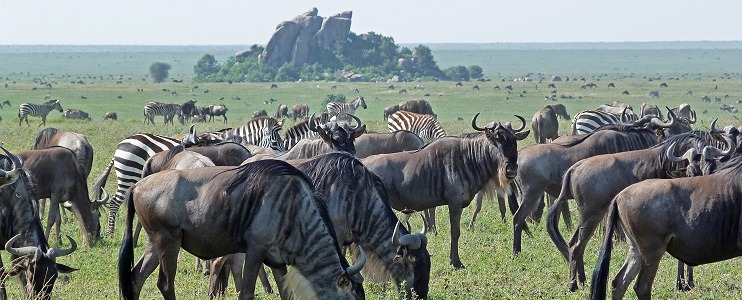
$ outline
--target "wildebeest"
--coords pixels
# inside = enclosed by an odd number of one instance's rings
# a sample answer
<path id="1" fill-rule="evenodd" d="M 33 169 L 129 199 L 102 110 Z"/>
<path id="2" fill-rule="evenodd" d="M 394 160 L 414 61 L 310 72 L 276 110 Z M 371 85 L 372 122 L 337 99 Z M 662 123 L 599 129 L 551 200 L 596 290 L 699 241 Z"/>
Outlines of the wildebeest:
<path id="1" fill-rule="evenodd" d="M 76 250 L 76 244 L 74 240 L 68 237 L 71 246 L 69 249 L 49 248 L 38 217 L 32 203 L 37 198 L 32 181 L 19 158 L 9 152 L 0 143 L 0 149 L 3 150 L 11 164 L 5 168 L 0 170 L 0 219 L 4 221 L 0 225 L 0 243 L 4 244 L 4 249 L 11 254 L 11 263 L 7 268 L 0 263 L 0 268 L 3 273 L 0 277 L 0 298 L 7 299 L 5 281 L 7 277 L 20 275 L 28 299 L 50 299 L 53 287 L 59 273 L 67 273 L 77 270 L 56 262 L 56 258 L 68 255 Z"/>
<path id="2" fill-rule="evenodd" d="M 424 142 L 419 136 L 409 131 L 402 130 L 389 133 L 366 133 L 357 138 L 354 143 L 356 151 L 356 157 L 360 158 L 364 158 L 372 155 L 392 153 L 407 151 L 417 150 L 423 147 Z"/>
<path id="3" fill-rule="evenodd" d="M 38 126 L 45 125 L 46 118 L 48 114 L 51 110 L 57 110 L 61 113 L 63 110 L 59 101 L 60 100 L 51 100 L 42 104 L 22 103 L 19 107 L 19 111 L 18 115 L 19 119 L 19 126 L 21 125 L 24 118 L 29 127 L 28 116 L 41 117 L 42 121 Z"/>
<path id="4" fill-rule="evenodd" d="M 626 260 L 612 283 L 612 297 L 617 300 L 622 298 L 632 280 L 639 274 L 634 289 L 638 299 L 650 299 L 652 286 L 661 259 L 665 252 L 691 266 L 705 264 L 733 258 L 742 254 L 742 250 L 738 242 L 741 206 L 740 197 L 742 190 L 740 176 L 742 176 L 742 157 L 737 156 L 714 174 L 687 178 L 646 180 L 632 185 L 622 191 L 614 198 L 607 215 L 608 229 L 592 278 L 591 299 L 601 299 L 605 297 L 612 245 L 612 236 L 616 226 L 622 226 L 628 238 L 629 248 Z"/>
<path id="5" fill-rule="evenodd" d="M 622 95 L 628 95 L 631 93 L 627 90 L 624 90 L 622 93 Z"/>
<path id="6" fill-rule="evenodd" d="M 526 228 L 525 219 L 535 209 L 545 192 L 552 196 L 557 197 L 560 193 L 562 177 L 569 167 L 578 161 L 585 158 L 601 154 L 614 153 L 648 148 L 658 143 L 658 138 L 653 130 L 626 125 L 610 125 L 586 135 L 563 136 L 549 144 L 536 144 L 525 147 L 518 152 L 518 177 L 515 181 L 519 188 L 513 189 L 520 205 L 513 218 L 514 233 L 513 256 L 517 255 L 521 250 L 521 241 L 522 231 Z"/>
<path id="7" fill-rule="evenodd" d="M 264 117 L 268 116 L 267 111 L 263 109 L 259 110 L 254 111 L 251 117 L 254 118 L 260 117 Z"/>
<path id="8" fill-rule="evenodd" d="M 24 161 L 24 167 L 30 174 L 36 187 L 36 195 L 39 199 L 50 198 L 49 213 L 47 220 L 47 227 L 45 231 L 45 236 L 49 236 L 53 224 L 58 218 L 60 204 L 69 201 L 73 213 L 78 221 L 83 232 L 83 236 L 86 244 L 91 245 L 97 241 L 100 235 L 99 208 L 107 202 L 108 198 L 107 193 L 102 199 L 91 201 L 88 194 L 87 180 L 84 167 L 78 164 L 78 160 L 72 150 L 59 146 L 36 150 L 21 151 L 15 154 Z M 57 241 L 61 244 L 61 234 L 57 226 Z"/>
<path id="9" fill-rule="evenodd" d="M 300 119 L 308 118 L 309 116 L 308 111 L 309 113 L 309 109 L 307 104 L 299 103 L 301 104 L 296 104 L 292 106 L 292 117 L 293 121 L 297 121 L 295 120 Z"/>
<path id="10" fill-rule="evenodd" d="M 201 108 L 201 113 L 204 115 L 209 117 L 208 121 L 213 122 L 215 116 L 222 116 L 224 121 L 222 122 L 227 123 L 227 119 L 226 114 L 228 111 L 227 107 L 222 105 L 209 105 Z"/>
<path id="11" fill-rule="evenodd" d="M 271 84 L 270 90 L 271 89 L 272 90 L 273 89 L 277 89 L 278 87 L 278 85 L 276 84 Z"/>
<path id="12" fill-rule="evenodd" d="M 693 111 L 691 107 L 688 103 L 681 103 L 677 108 L 673 108 L 672 110 L 675 115 L 680 118 L 684 118 L 690 120 L 692 117 Z"/>
<path id="13" fill-rule="evenodd" d="M 559 127 L 557 117 L 551 106 L 547 105 L 546 107 L 536 112 L 533 117 L 531 123 L 534 138 L 536 143 L 541 144 L 546 143 L 557 138 L 558 136 L 558 131 Z"/>
<path id="14" fill-rule="evenodd" d="M 658 98 L 659 96 L 659 91 L 650 91 L 649 96 L 653 98 Z"/>
<path id="15" fill-rule="evenodd" d="M 657 106 L 647 103 L 642 103 L 640 109 L 640 117 L 643 117 L 648 115 L 652 115 L 657 116 L 661 119 L 663 118 L 662 115 L 661 111 Z"/>
<path id="16" fill-rule="evenodd" d="M 208 259 L 245 251 L 243 287 L 239 299 L 253 299 L 257 272 L 264 262 L 283 275 L 287 264 L 293 266 L 288 274 L 278 277 L 284 279 L 286 289 L 296 299 L 350 299 L 363 298 L 363 289 L 357 275 L 365 259 L 356 266 L 349 267 L 338 246 L 323 196 L 314 192 L 311 180 L 298 170 L 282 161 L 264 160 L 237 167 L 220 167 L 202 168 L 197 172 L 185 170 L 170 170 L 157 173 L 143 179 L 135 185 L 127 201 L 126 229 L 119 257 L 119 286 L 124 299 L 137 299 L 145 279 L 160 265 L 160 278 L 157 283 L 164 298 L 175 299 L 174 283 L 178 252 L 181 247 L 198 257 Z M 133 265 L 132 221 L 136 212 L 150 238 L 144 254 L 137 264 Z"/>
<path id="17" fill-rule="evenodd" d="M 63 117 L 67 119 L 75 119 L 91 121 L 91 119 L 88 113 L 78 109 L 65 109 L 63 113 Z"/>
<path id="18" fill-rule="evenodd" d="M 92 146 L 84 135 L 73 132 L 61 131 L 55 128 L 50 127 L 43 130 L 38 134 L 32 147 L 32 150 L 35 150 L 47 148 L 55 146 L 61 146 L 70 149 L 75 155 L 77 163 L 83 170 L 84 179 L 88 177 L 91 171 L 94 154 Z"/>
<path id="19" fill-rule="evenodd" d="M 284 104 L 280 104 L 277 109 L 276 113 L 275 113 L 274 117 L 278 119 L 287 118 L 288 116 L 288 106 Z"/>
<path id="20" fill-rule="evenodd" d="M 451 222 L 451 239 L 450 262 L 455 268 L 464 268 L 458 253 L 458 241 L 460 234 L 460 221 L 462 209 L 470 203 L 474 194 L 487 186 L 492 186 L 496 189 L 507 189 L 518 172 L 516 141 L 524 139 L 530 131 L 519 132 L 525 128 L 524 118 L 518 117 L 524 122 L 520 128 L 514 129 L 507 125 L 502 125 L 498 122 L 493 122 L 482 128 L 476 125 L 477 113 L 472 120 L 472 126 L 475 130 L 486 132 L 477 138 L 469 139 L 446 137 L 439 139 L 416 151 L 376 155 L 362 159 L 363 164 L 382 179 L 387 189 L 392 207 L 397 210 L 410 210 L 420 211 L 443 205 L 448 205 Z"/>
<path id="21" fill-rule="evenodd" d="M 570 119 L 570 115 L 568 114 L 564 105 L 562 104 L 552 104 L 554 105 L 550 105 L 555 114 L 560 118 L 569 120 Z"/>
<path id="22" fill-rule="evenodd" d="M 192 117 L 201 114 L 201 111 L 197 108 L 195 104 L 197 101 L 194 99 L 190 99 L 181 105 L 182 112 L 184 119 L 184 121 L 190 121 Z"/>
<path id="23" fill-rule="evenodd" d="M 433 112 L 432 107 L 429 102 L 423 99 L 416 99 L 414 100 L 409 100 L 403 101 L 399 103 L 399 110 L 407 111 L 419 114 L 424 114 L 431 115 L 437 118 L 437 115 Z"/>
<path id="24" fill-rule="evenodd" d="M 391 106 L 384 108 L 384 120 L 387 120 L 390 115 L 399 110 L 399 105 L 395 105 Z"/>
<path id="25" fill-rule="evenodd" d="M 561 191 L 557 199 L 549 210 L 547 228 L 550 236 L 564 257 L 569 263 L 571 285 L 569 290 L 573 291 L 577 289 L 578 279 L 580 284 L 584 284 L 585 279 L 584 264 L 584 253 L 586 245 L 605 214 L 613 197 L 626 187 L 639 181 L 657 178 L 671 178 L 672 173 L 677 173 L 686 168 L 685 164 L 673 161 L 672 156 L 676 153 L 684 153 L 690 149 L 694 149 L 700 153 L 708 143 L 704 138 L 689 133 L 672 137 L 649 149 L 593 156 L 579 161 L 573 165 L 565 172 L 562 182 Z M 556 208 L 569 198 L 575 199 L 580 217 L 578 228 L 568 245 L 560 234 L 557 224 Z M 727 154 L 731 154 L 734 147 L 730 147 Z M 734 143 L 729 138 L 728 143 Z"/>
<path id="26" fill-rule="evenodd" d="M 0 104 L 0 107 L 6 105 L 9 107 L 11 107 L 11 104 L 9 100 L 5 100 L 1 103 L 3 104 Z"/>
<path id="27" fill-rule="evenodd" d="M 117 120 L 117 113 L 115 112 L 107 112 L 104 117 L 103 120 Z"/>

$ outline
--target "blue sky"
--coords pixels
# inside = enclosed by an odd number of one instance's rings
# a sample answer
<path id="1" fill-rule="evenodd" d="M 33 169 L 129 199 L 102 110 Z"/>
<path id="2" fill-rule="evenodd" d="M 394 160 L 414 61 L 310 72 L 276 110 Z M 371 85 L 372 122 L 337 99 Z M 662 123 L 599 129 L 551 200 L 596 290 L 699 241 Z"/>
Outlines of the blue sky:
<path id="1" fill-rule="evenodd" d="M 47 0 L 0 0 L 0 45 L 29 44 L 111 44 L 138 45 L 246 45 L 267 42 L 276 25 L 314 7 L 318 7 L 320 16 L 327 16 L 348 10 L 353 11 L 353 24 L 351 30 L 357 33 L 372 31 L 392 37 L 399 43 L 487 43 L 510 42 L 572 42 L 742 40 L 742 0 L 693 1 L 689 0 L 602 0 L 586 1 L 576 0 L 542 1 L 480 0 L 474 1 L 408 0 L 344 1 L 338 0 L 298 1 L 256 1 L 134 0 L 122 1 L 78 0 L 69 1 Z"/>

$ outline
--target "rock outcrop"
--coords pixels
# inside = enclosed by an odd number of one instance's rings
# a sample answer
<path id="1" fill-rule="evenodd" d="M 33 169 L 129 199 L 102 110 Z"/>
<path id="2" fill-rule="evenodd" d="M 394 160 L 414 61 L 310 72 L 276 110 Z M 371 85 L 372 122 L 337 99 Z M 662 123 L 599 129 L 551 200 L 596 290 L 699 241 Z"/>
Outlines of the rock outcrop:
<path id="1" fill-rule="evenodd" d="M 348 11 L 326 18 L 318 17 L 318 10 L 314 8 L 288 21 L 284 21 L 277 26 L 275 32 L 267 44 L 262 54 L 262 62 L 275 67 L 279 67 L 288 61 L 295 66 L 300 66 L 310 61 L 319 49 L 328 49 L 338 40 L 343 40 L 347 38 L 350 31 L 352 12 Z"/>

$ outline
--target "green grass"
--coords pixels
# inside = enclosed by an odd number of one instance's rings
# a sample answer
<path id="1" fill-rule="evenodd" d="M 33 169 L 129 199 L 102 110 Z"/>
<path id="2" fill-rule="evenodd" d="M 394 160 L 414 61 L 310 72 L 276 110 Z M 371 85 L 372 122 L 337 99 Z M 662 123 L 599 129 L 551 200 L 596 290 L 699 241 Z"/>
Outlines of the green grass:
<path id="1" fill-rule="evenodd" d="M 308 103 L 311 112 L 321 111 L 320 104 L 329 93 L 343 94 L 350 100 L 357 96 L 350 90 L 358 87 L 369 107 L 357 113 L 371 131 L 386 132 L 386 125 L 382 118 L 384 107 L 409 99 L 424 98 L 430 102 L 450 136 L 471 131 L 470 120 L 475 113 L 481 112 L 480 125 L 490 121 L 517 122 L 512 114 L 519 114 L 529 120 L 535 111 L 552 102 L 542 99 L 551 92 L 546 82 L 523 82 L 501 81 L 464 83 L 464 87 L 455 87 L 453 82 L 394 83 L 397 90 L 388 90 L 386 83 L 330 83 L 324 82 L 278 83 L 279 88 L 271 91 L 269 83 L 248 84 L 244 83 L 173 83 L 153 84 L 141 73 L 119 71 L 117 64 L 106 64 L 98 70 L 95 54 L 90 61 L 82 58 L 86 66 L 71 66 L 69 72 L 51 71 L 28 75 L 0 69 L 0 93 L 0 100 L 10 100 L 13 107 L 0 110 L 0 140 L 12 151 L 29 150 L 39 130 L 39 118 L 31 118 L 31 126 L 18 126 L 17 109 L 21 102 L 42 103 L 45 95 L 60 100 L 64 108 L 77 108 L 90 112 L 93 122 L 63 120 L 59 112 L 50 113 L 46 126 L 86 134 L 95 150 L 95 159 L 89 184 L 102 172 L 112 157 L 118 142 L 136 132 L 148 132 L 169 135 L 186 132 L 187 126 L 163 124 L 160 116 L 156 125 L 143 125 L 142 107 L 148 101 L 183 102 L 189 99 L 198 99 L 197 105 L 224 103 L 229 109 L 229 123 L 197 124 L 198 131 L 240 126 L 255 110 L 265 109 L 272 115 L 279 104 Z M 523 252 L 513 260 L 510 256 L 512 245 L 512 222 L 501 223 L 493 200 L 487 200 L 475 231 L 462 230 L 460 251 L 465 270 L 454 270 L 448 263 L 450 233 L 446 207 L 438 210 L 439 235 L 429 237 L 429 249 L 433 262 L 430 296 L 434 299 L 585 299 L 589 293 L 584 289 L 572 294 L 567 291 L 567 266 L 548 237 L 543 224 L 533 224 L 534 237 L 523 239 Z M 725 69 L 714 72 L 686 70 L 685 61 L 667 61 L 659 75 L 645 67 L 643 72 L 589 72 L 589 65 L 569 74 L 579 74 L 599 86 L 595 89 L 581 90 L 582 81 L 556 82 L 558 93 L 583 98 L 556 102 L 565 104 L 570 114 L 616 100 L 627 102 L 637 109 L 642 102 L 674 107 L 681 103 L 689 102 L 698 113 L 696 128 L 707 129 L 712 119 L 719 117 L 721 125 L 741 125 L 736 116 L 719 110 L 720 103 L 702 103 L 701 96 L 721 97 L 730 94 L 722 103 L 736 105 L 736 100 L 742 99 L 742 78 L 737 74 L 724 76 Z M 63 263 L 82 270 L 61 277 L 54 289 L 54 299 L 117 299 L 116 261 L 123 228 L 123 212 L 117 218 L 117 229 L 114 237 L 106 237 L 93 248 L 80 247 L 73 255 L 58 259 Z M 668 254 L 663 261 L 654 284 L 653 295 L 658 298 L 741 298 L 741 263 L 736 259 L 696 268 L 696 290 L 684 294 L 674 291 L 675 261 Z M 208 285 L 207 279 L 194 269 L 194 258 L 185 252 L 181 255 L 175 291 L 180 299 L 204 299 Z M 394 298 L 393 290 L 386 285 L 368 282 L 365 286 L 369 299 Z M 601 237 L 596 236 L 586 250 L 586 266 L 589 277 L 595 262 Z M 625 258 L 626 245 L 620 243 L 612 253 L 611 279 Z M 161 298 L 156 286 L 156 274 L 148 279 L 142 294 L 144 299 Z M 70 220 L 63 225 L 62 231 L 80 242 L 81 238 L 76 221 Z M 472 55 L 472 63 L 500 60 L 496 56 L 488 57 L 462 52 L 457 57 Z M 19 284 L 13 278 L 10 282 L 11 299 L 21 298 Z M 32 55 L 18 55 L 8 64 L 20 68 Z M 49 55 L 38 64 L 48 63 L 58 70 L 66 66 Z M 52 89 L 45 89 L 32 81 L 37 76 L 54 83 Z M 106 111 L 117 111 L 120 121 L 101 121 Z M 513 84 L 514 93 L 493 90 L 495 84 L 502 86 Z M 131 56 L 140 61 L 136 53 L 113 54 L 106 61 L 116 61 L 115 57 Z M 471 209 L 465 209 L 461 225 L 466 226 L 471 216 Z M 568 134 L 569 122 L 560 120 L 561 135 Z M 514 62 L 533 67 L 540 64 L 522 58 Z M 107 186 L 110 194 L 115 187 L 115 176 L 111 174 Z M 651 99 L 647 94 L 653 90 L 660 90 L 660 99 Z M 503 78 L 524 75 L 519 71 L 501 74 Z M 270 97 L 280 100 L 270 106 L 262 103 Z M 519 149 L 534 142 L 530 137 L 519 144 Z M 279 299 L 257 291 L 260 299 Z M 163 88 L 178 92 L 178 97 L 162 92 Z M 660 82 L 668 82 L 669 88 L 659 89 Z M 607 89 L 608 82 L 615 82 L 617 88 Z M 566 73 L 544 73 L 546 78 Z M 407 88 L 408 94 L 398 94 L 399 88 Z M 621 96 L 622 90 L 630 90 L 631 96 Z M 416 216 L 413 227 L 420 228 L 420 221 Z M 143 248 L 137 247 L 135 253 L 137 260 Z M 663 77 L 650 82 L 646 77 Z M 568 58 L 554 63 L 568 64 Z M 685 96 L 687 90 L 693 90 L 693 96 Z M 79 80 L 85 81 L 83 85 L 70 83 Z M 702 52 L 698 57 L 716 55 Z M 9 254 L 2 256 L 7 266 Z M 331 85 L 337 85 L 337 91 L 330 91 Z M 482 90 L 471 90 L 476 83 Z M 242 100 L 229 100 L 236 95 Z M 563 236 L 571 235 L 562 228 Z M 231 289 L 228 298 L 236 295 Z M 626 297 L 634 297 L 632 290 Z M 414 89 L 418 84 L 425 89 Z M 101 74 L 117 74 L 112 77 Z"/>

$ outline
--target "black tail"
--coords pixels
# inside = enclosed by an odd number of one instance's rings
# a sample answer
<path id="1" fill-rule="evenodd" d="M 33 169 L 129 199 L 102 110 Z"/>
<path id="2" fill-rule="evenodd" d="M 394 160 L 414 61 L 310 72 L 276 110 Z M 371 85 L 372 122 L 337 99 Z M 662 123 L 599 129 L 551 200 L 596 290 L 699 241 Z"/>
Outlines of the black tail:
<path id="1" fill-rule="evenodd" d="M 125 230 L 119 255 L 118 267 L 119 275 L 119 287 L 121 294 L 124 299 L 133 299 L 133 286 L 132 288 L 133 274 L 132 269 L 134 265 L 134 255 L 133 248 L 134 248 L 132 236 L 133 226 L 133 220 L 135 213 L 135 208 L 133 202 L 133 194 L 130 189 L 126 204 L 127 208 Z"/>
<path id="2" fill-rule="evenodd" d="M 114 160 L 112 159 L 107 167 L 104 171 L 104 173 L 99 176 L 96 180 L 91 190 L 92 190 L 93 194 L 92 198 L 95 199 L 101 199 L 101 192 L 102 190 L 105 186 L 110 171 L 114 164 Z"/>
<path id="3" fill-rule="evenodd" d="M 569 190 L 569 185 L 572 172 L 572 167 L 565 174 L 562 180 L 562 184 L 560 194 L 548 210 L 546 228 L 547 226 L 547 231 L 551 239 L 566 260 L 568 260 L 568 246 L 560 232 L 558 227 L 559 217 L 561 210 L 560 204 L 568 198 Z"/>
<path id="4" fill-rule="evenodd" d="M 617 203 L 613 201 L 607 217 L 609 221 L 608 230 L 593 273 L 591 287 L 590 299 L 606 299 L 606 290 L 612 247 L 612 238 L 614 230 L 616 227 L 619 220 Z"/>

